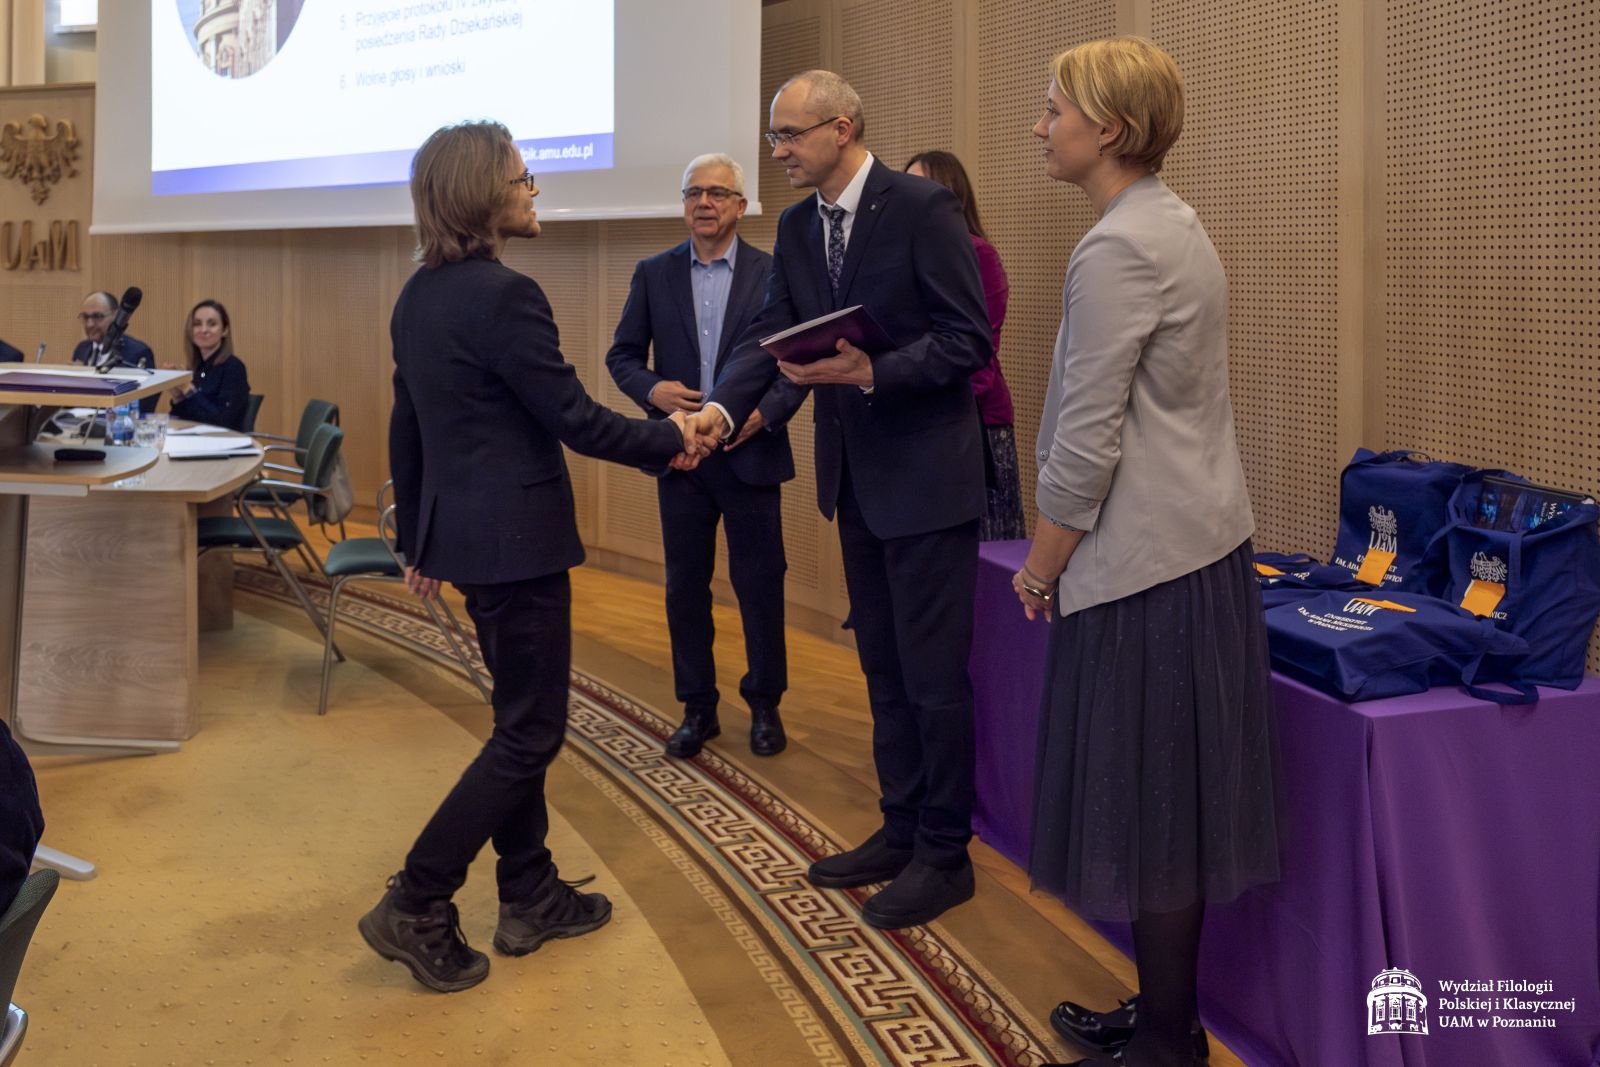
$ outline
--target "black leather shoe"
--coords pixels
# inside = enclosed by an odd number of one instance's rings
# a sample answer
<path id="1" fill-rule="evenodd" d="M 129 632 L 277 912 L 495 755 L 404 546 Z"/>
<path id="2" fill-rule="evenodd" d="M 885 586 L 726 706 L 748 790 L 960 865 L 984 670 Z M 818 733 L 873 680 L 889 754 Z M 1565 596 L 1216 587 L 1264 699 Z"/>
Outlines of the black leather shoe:
<path id="1" fill-rule="evenodd" d="M 679 758 L 691 758 L 700 752 L 705 742 L 720 735 L 720 727 L 716 708 L 702 708 L 686 707 L 683 723 L 668 739 L 665 750 L 668 755 Z"/>
<path id="2" fill-rule="evenodd" d="M 914 860 L 888 886 L 867 900 L 863 906 L 863 917 L 869 925 L 882 929 L 900 929 L 931 922 L 948 910 L 972 898 L 975 892 L 974 875 L 970 861 L 955 869 L 935 868 Z"/>
<path id="3" fill-rule="evenodd" d="M 1096 1012 L 1070 1001 L 1063 1001 L 1051 1012 L 1050 1021 L 1052 1028 L 1064 1038 L 1092 1052 L 1106 1054 L 1118 1051 L 1132 1039 L 1137 1018 L 1138 995 L 1119 1002 L 1119 1008 L 1105 1012 Z M 1204 1029 L 1196 1019 L 1191 1031 L 1194 1044 L 1194 1055 L 1201 1060 L 1209 1059 L 1209 1043 Z"/>
<path id="4" fill-rule="evenodd" d="M 752 753 L 761 756 L 771 756 L 782 752 L 787 744 L 786 736 L 777 707 L 751 705 L 752 723 L 750 737 L 750 746 Z"/>
<path id="5" fill-rule="evenodd" d="M 896 848 L 889 845 L 881 828 L 856 848 L 814 862 L 808 870 L 807 877 L 812 885 L 823 888 L 849 888 L 889 881 L 899 875 L 911 861 L 913 854 L 911 848 Z"/>

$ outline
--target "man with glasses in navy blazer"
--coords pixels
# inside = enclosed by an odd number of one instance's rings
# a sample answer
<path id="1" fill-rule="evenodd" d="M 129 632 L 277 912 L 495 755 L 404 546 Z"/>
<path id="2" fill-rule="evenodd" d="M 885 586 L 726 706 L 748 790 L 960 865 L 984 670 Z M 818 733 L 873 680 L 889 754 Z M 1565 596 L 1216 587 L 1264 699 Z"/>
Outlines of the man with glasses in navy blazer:
<path id="1" fill-rule="evenodd" d="M 711 593 L 718 522 L 723 523 L 728 545 L 730 578 L 739 604 L 748 665 L 739 692 L 752 711 L 750 749 L 757 755 L 775 755 L 787 744 L 777 705 L 787 685 L 784 609 L 784 558 L 780 484 L 793 478 L 794 467 L 785 425 L 805 398 L 805 391 L 780 379 L 768 385 L 736 438 L 693 470 L 668 472 L 657 484 L 666 568 L 666 605 L 677 699 L 684 703 L 684 720 L 665 746 L 669 755 L 689 759 L 720 732 Z M 638 264 L 606 364 L 621 390 L 655 418 L 700 411 L 702 397 L 763 302 L 772 257 L 736 235 L 747 204 L 742 167 L 728 155 L 710 154 L 695 158 L 685 170 L 681 195 L 689 239 Z"/>
<path id="2" fill-rule="evenodd" d="M 988 364 L 992 349 L 983 289 L 959 200 L 941 185 L 888 168 L 866 151 L 861 98 L 832 71 L 808 71 L 789 80 L 772 102 L 767 138 L 792 185 L 817 191 L 785 211 L 778 224 L 772 277 L 762 311 L 737 344 L 702 411 L 691 418 L 700 433 L 737 434 L 778 376 L 815 393 L 815 457 L 819 509 L 837 522 L 856 638 L 873 718 L 873 751 L 881 792 L 882 827 L 857 848 L 815 862 L 807 873 L 813 885 L 840 888 L 890 882 L 862 907 L 865 920 L 876 927 L 899 928 L 925 923 L 972 896 L 975 882 L 967 850 L 974 793 L 973 698 L 968 674 L 978 551 L 978 521 L 986 506 L 981 428 L 968 378 Z M 806 365 L 779 364 L 758 345 L 762 337 L 855 304 L 865 305 L 895 345 L 869 354 L 840 339 L 835 355 Z"/>

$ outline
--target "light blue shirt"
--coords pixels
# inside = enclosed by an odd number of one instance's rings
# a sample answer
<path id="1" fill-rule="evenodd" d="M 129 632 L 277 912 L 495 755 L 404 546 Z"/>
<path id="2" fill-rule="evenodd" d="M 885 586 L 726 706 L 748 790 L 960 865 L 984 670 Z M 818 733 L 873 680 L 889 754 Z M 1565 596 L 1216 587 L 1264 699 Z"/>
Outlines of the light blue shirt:
<path id="1" fill-rule="evenodd" d="M 725 253 L 709 263 L 702 263 L 690 244 L 690 276 L 700 357 L 700 377 L 698 389 L 709 392 L 714 381 L 715 366 L 734 270 L 738 240 L 736 235 Z"/>

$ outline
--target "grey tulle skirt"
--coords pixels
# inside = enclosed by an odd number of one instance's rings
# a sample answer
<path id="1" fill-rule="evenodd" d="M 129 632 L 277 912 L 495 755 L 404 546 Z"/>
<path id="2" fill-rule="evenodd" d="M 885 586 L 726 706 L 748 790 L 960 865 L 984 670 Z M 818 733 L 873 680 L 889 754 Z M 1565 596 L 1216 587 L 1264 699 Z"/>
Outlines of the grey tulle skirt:
<path id="1" fill-rule="evenodd" d="M 1030 871 L 1035 884 L 1058 894 L 1086 918 L 1127 921 L 1141 914 L 1177 911 L 1199 901 L 1222 902 L 1278 877 L 1278 752 L 1262 609 L 1248 541 L 1223 560 L 1120 600 L 1095 606 L 1053 621 L 1038 739 Z"/>

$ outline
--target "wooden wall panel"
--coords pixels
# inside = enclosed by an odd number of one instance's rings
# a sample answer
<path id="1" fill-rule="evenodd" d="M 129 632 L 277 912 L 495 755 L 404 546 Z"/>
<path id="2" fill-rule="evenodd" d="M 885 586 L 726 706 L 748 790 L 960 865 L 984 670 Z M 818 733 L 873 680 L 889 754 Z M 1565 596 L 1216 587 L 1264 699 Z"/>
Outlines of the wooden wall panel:
<path id="1" fill-rule="evenodd" d="M 866 140 L 871 150 L 886 165 L 899 170 L 910 156 L 927 149 L 953 149 L 954 105 L 954 4 L 949 0 L 848 0 L 840 7 L 841 73 L 861 95 L 865 114 Z M 941 62 L 917 61 L 942 56 Z"/>
<path id="2" fill-rule="evenodd" d="M 1094 221 L 1086 196 L 1076 189 L 1045 177 L 1039 141 L 1030 134 L 1042 111 L 1048 86 L 1048 59 L 1073 43 L 1116 33 L 1116 0 L 1100 0 L 1072 5 L 1042 5 L 1026 0 L 978 0 L 976 42 L 977 154 L 965 162 L 975 183 L 984 224 L 1007 269 L 1010 292 L 999 357 L 1016 409 L 1016 432 L 1023 501 L 1030 525 L 1036 513 L 1034 487 L 1037 471 L 1034 446 L 1061 314 L 1061 293 L 1067 261 L 1074 246 Z"/>
<path id="3" fill-rule="evenodd" d="M 338 402 L 345 433 L 344 451 L 358 501 L 371 501 L 379 485 L 388 477 L 381 439 L 387 436 L 387 407 L 383 401 L 392 358 L 385 327 L 395 294 L 384 292 L 380 265 L 387 241 L 383 229 L 298 231 L 289 236 L 286 289 L 288 297 L 282 312 L 290 360 L 284 410 L 298 412 L 306 400 L 314 397 Z"/>
<path id="4" fill-rule="evenodd" d="M 1541 5 L 1536 19 L 1526 5 L 1500 0 L 1388 0 L 1382 4 L 1382 111 L 1380 116 L 1382 184 L 1380 348 L 1369 393 L 1382 410 L 1385 446 L 1420 448 L 1438 457 L 1510 469 L 1551 484 L 1594 494 L 1600 475 L 1600 145 L 1595 117 L 1600 111 L 1600 11 L 1592 4 Z M 1591 643 L 1588 669 L 1600 672 L 1600 643 Z"/>
<path id="5" fill-rule="evenodd" d="M 1163 177 L 1198 212 L 1224 263 L 1229 283 L 1231 389 L 1239 439 L 1262 548 L 1331 553 L 1337 514 L 1337 472 L 1348 457 L 1339 450 L 1338 401 L 1341 372 L 1360 373 L 1358 349 L 1339 331 L 1340 283 L 1338 160 L 1343 147 L 1339 127 L 1338 0 L 1217 0 L 1201 5 L 1173 0 L 1153 0 L 1150 31 L 1176 58 L 1186 82 L 1186 129 L 1169 158 Z M 1347 349 L 1353 356 L 1344 372 L 1341 353 Z"/>

